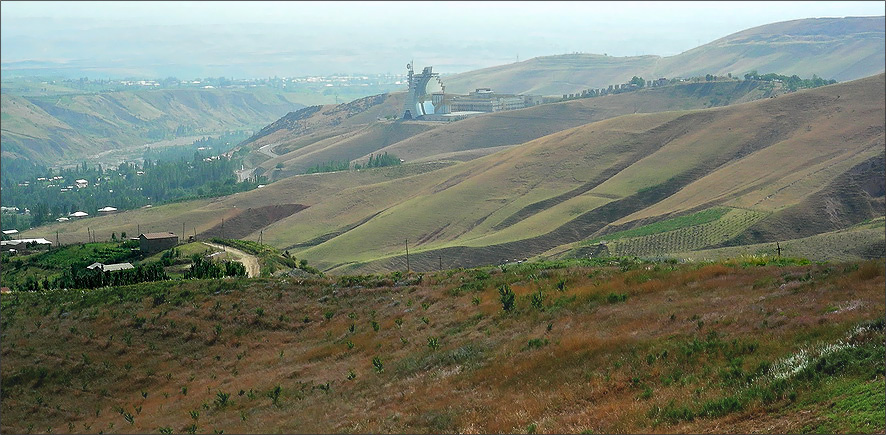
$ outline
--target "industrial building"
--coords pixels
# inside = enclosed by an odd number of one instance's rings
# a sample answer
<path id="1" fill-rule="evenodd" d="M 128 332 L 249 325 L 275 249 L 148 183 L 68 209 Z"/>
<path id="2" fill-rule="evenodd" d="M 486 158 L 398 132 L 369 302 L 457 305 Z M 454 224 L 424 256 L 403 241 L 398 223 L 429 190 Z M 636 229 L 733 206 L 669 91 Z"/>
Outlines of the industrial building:
<path id="1" fill-rule="evenodd" d="M 490 88 L 478 88 L 467 95 L 453 95 L 445 93 L 445 87 L 440 79 L 438 74 L 433 72 L 432 67 L 425 67 L 421 74 L 415 74 L 412 68 L 412 63 L 407 64 L 408 91 L 401 119 L 415 119 L 437 121 L 448 121 L 460 119 L 479 114 L 519 109 L 543 103 L 543 98 L 539 96 L 504 94 L 497 94 Z"/>

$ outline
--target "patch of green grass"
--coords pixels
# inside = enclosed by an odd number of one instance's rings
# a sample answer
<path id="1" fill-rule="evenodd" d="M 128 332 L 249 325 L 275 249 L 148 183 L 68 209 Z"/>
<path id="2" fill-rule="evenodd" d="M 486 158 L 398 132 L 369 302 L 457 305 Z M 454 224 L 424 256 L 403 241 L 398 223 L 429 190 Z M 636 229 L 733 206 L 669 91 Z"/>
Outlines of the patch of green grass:
<path id="1" fill-rule="evenodd" d="M 873 380 L 845 379 L 837 379 L 826 381 L 803 405 L 807 406 L 824 403 L 828 404 L 828 410 L 825 414 L 824 420 L 805 426 L 801 431 L 805 433 L 878 433 L 883 431 L 886 418 L 886 396 L 883 391 L 886 386 L 883 376 Z"/>
<path id="2" fill-rule="evenodd" d="M 611 240 L 656 234 L 679 229 L 703 224 L 719 220 L 731 209 L 722 207 L 716 207 L 689 215 L 670 219 L 639 227 L 606 235 L 588 242 L 591 244 L 606 240 Z"/>
<path id="3" fill-rule="evenodd" d="M 609 240 L 607 246 L 611 254 L 626 256 L 640 256 L 661 255 L 678 252 L 685 252 L 699 249 L 728 241 L 764 217 L 765 213 L 741 209 L 717 208 L 700 212 L 701 218 L 695 218 L 699 213 L 692 215 L 660 222 L 629 230 L 610 234 L 594 240 L 596 241 Z"/>

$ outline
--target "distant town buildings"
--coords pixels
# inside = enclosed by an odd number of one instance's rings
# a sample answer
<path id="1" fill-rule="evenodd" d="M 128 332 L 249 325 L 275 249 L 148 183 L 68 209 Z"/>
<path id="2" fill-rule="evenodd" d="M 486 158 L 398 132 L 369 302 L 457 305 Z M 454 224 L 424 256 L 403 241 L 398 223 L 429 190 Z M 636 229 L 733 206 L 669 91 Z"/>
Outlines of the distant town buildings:
<path id="1" fill-rule="evenodd" d="M 52 243 L 44 238 L 36 238 L 32 239 L 22 239 L 4 240 L 0 241 L 0 246 L 5 247 L 14 247 L 18 248 L 32 246 L 36 248 L 47 248 L 51 247 Z"/>

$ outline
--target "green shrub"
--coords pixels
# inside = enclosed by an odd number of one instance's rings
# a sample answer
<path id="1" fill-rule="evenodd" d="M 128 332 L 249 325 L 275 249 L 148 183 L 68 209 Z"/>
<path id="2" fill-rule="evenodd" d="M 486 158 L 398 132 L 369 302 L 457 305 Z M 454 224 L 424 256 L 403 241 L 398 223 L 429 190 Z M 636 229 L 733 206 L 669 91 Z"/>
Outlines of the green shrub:
<path id="1" fill-rule="evenodd" d="M 273 389 L 268 392 L 267 395 L 272 401 L 273 406 L 277 406 L 279 398 L 282 392 L 282 388 L 280 385 L 276 385 Z"/>
<path id="2" fill-rule="evenodd" d="M 216 396 L 216 400 L 215 401 L 218 407 L 225 407 L 228 403 L 228 402 L 230 395 L 227 393 L 222 392 L 218 392 Z"/>
<path id="3" fill-rule="evenodd" d="M 501 285 L 498 289 L 500 296 L 500 300 L 502 304 L 504 311 L 509 312 L 514 308 L 515 294 L 507 283 Z"/>
<path id="4" fill-rule="evenodd" d="M 545 346 L 549 343 L 549 340 L 545 338 L 533 338 L 528 341 L 527 349 L 537 349 L 541 348 Z"/>
<path id="5" fill-rule="evenodd" d="M 545 296 L 540 287 L 538 290 L 530 295 L 530 300 L 531 306 L 535 308 L 540 311 L 544 308 L 543 304 Z"/>
<path id="6" fill-rule="evenodd" d="M 610 293 L 607 297 L 607 302 L 611 304 L 617 303 L 620 302 L 625 302 L 628 296 L 627 294 L 622 294 Z"/>

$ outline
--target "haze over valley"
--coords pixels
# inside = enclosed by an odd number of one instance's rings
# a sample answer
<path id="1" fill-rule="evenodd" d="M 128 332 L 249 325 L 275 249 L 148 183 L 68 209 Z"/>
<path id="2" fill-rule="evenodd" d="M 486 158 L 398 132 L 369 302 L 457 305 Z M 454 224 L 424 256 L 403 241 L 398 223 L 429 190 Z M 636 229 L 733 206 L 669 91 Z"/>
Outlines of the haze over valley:
<path id="1" fill-rule="evenodd" d="M 416 2 L 196 2 L 139 4 L 75 2 L 3 2 L 0 154 L 2 249 L 0 432 L 320 433 L 883 432 L 886 241 L 886 18 L 882 2 L 587 2 Z"/>

